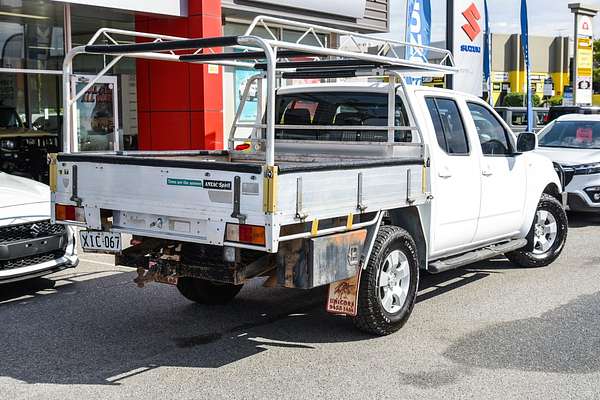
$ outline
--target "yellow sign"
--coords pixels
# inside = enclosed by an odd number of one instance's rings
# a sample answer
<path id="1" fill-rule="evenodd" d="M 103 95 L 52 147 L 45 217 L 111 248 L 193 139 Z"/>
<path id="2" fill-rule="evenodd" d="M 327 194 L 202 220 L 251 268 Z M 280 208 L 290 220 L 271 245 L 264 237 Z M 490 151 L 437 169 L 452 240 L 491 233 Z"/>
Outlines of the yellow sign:
<path id="1" fill-rule="evenodd" d="M 593 60 L 593 46 L 591 38 L 578 38 L 577 41 L 578 48 L 577 55 L 577 76 L 592 76 Z"/>
<path id="2" fill-rule="evenodd" d="M 592 49 L 593 47 L 593 43 L 591 38 L 578 38 L 578 48 L 581 49 Z"/>

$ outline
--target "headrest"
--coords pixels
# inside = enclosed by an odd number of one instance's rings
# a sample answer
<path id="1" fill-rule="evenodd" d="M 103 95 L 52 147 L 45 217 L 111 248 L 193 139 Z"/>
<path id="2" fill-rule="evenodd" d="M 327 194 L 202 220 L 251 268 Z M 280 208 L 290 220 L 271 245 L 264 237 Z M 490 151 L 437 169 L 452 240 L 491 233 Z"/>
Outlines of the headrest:
<path id="1" fill-rule="evenodd" d="M 289 109 L 285 111 L 283 122 L 284 125 L 311 125 L 311 118 L 310 113 L 308 109 Z"/>

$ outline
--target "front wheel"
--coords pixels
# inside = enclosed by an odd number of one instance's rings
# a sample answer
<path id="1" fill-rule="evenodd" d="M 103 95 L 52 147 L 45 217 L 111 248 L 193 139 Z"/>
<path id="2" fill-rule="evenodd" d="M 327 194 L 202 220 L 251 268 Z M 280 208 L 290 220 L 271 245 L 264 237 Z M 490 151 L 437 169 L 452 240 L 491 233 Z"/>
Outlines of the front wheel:
<path id="1" fill-rule="evenodd" d="M 189 300 L 200 304 L 211 305 L 225 304 L 232 300 L 240 291 L 243 285 L 236 285 L 225 283 L 220 283 L 196 278 L 186 277 L 181 277 L 177 283 L 177 288 L 182 295 Z"/>
<path id="2" fill-rule="evenodd" d="M 419 275 L 417 250 L 414 241 L 408 232 L 396 226 L 382 226 L 378 234 L 369 260 L 366 268 L 361 275 L 358 300 L 358 312 L 354 320 L 355 325 L 361 330 L 376 335 L 387 335 L 400 329 L 407 321 L 415 304 Z"/>
<path id="3" fill-rule="evenodd" d="M 542 267 L 551 264 L 561 253 L 567 238 L 568 228 L 568 223 L 566 213 L 558 200 L 547 194 L 543 194 L 539 203 L 534 220 L 533 224 L 527 237 L 529 243 L 523 248 L 506 254 L 507 258 L 515 264 L 522 267 Z"/>

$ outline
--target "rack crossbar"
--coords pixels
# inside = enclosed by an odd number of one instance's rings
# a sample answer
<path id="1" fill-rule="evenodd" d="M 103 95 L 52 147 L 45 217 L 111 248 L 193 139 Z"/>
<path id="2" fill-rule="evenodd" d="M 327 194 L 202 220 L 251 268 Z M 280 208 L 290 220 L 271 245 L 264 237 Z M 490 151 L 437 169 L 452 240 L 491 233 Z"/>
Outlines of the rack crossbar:
<path id="1" fill-rule="evenodd" d="M 229 47 L 239 45 L 238 40 L 238 36 L 225 36 L 221 37 L 211 37 L 195 39 L 179 40 L 141 43 L 112 45 L 89 45 L 85 46 L 85 51 L 89 53 L 102 54 L 114 54 L 114 55 L 135 53 L 169 51 L 221 47 Z"/>
<path id="2" fill-rule="evenodd" d="M 204 62 L 211 61 L 234 60 L 248 60 L 265 59 L 265 53 L 262 51 L 248 51 L 246 52 L 234 52 L 201 54 L 181 55 L 179 59 L 186 62 Z M 277 58 L 303 57 L 316 56 L 310 53 L 299 51 L 290 51 L 282 50 L 277 53 Z"/>

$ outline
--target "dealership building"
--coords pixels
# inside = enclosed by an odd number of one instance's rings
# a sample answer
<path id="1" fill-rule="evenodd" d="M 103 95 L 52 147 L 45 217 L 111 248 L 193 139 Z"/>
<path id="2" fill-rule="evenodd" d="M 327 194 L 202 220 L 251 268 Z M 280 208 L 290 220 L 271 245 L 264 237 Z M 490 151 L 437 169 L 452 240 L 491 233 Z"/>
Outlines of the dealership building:
<path id="1" fill-rule="evenodd" d="M 242 34 L 256 15 L 268 15 L 290 20 L 304 21 L 366 33 L 388 32 L 389 26 L 389 0 L 163 0 L 159 1 L 137 0 L 0 0 L 0 109 L 14 109 L 25 127 L 59 132 L 62 113 L 62 64 L 65 54 L 70 48 L 87 43 L 97 30 L 104 27 L 190 38 Z M 239 100 L 240 88 L 250 72 L 232 67 L 222 67 L 127 59 L 117 64 L 105 79 L 83 96 L 77 110 L 78 132 L 92 139 L 92 133 L 121 129 L 126 139 L 125 147 L 144 149 L 211 149 L 223 147 L 223 138 Z M 110 58 L 98 55 L 82 55 L 74 60 L 74 80 L 83 85 L 110 62 Z M 262 27 L 265 33 L 289 41 L 296 41 L 303 33 L 283 24 Z M 335 35 L 315 35 L 324 45 L 334 46 L 339 42 Z M 107 144 L 86 139 L 92 150 L 102 150 Z"/>

